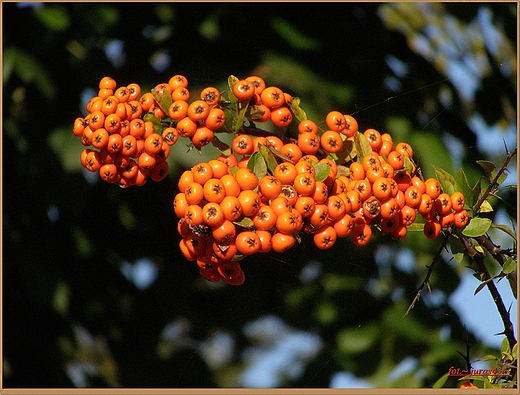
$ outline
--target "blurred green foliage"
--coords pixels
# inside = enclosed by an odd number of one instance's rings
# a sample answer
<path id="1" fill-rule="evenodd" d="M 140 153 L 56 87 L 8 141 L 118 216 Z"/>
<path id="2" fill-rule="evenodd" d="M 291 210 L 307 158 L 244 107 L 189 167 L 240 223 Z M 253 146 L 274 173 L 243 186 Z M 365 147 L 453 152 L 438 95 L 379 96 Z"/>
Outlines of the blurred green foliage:
<path id="1" fill-rule="evenodd" d="M 512 74 L 502 74 L 501 67 L 512 61 L 516 24 L 516 7 L 510 4 L 453 4 L 417 7 L 416 3 L 286 3 L 161 3 L 2 3 L 3 29 L 3 341 L 4 387 L 220 387 L 245 385 L 241 375 L 247 367 L 245 352 L 253 347 L 243 328 L 264 316 L 277 316 L 293 329 L 318 334 L 322 342 L 319 352 L 301 366 L 299 374 L 286 376 L 277 385 L 291 387 L 328 387 L 334 372 L 348 371 L 377 387 L 429 387 L 451 367 L 464 365 L 457 352 L 470 343 L 473 357 L 494 353 L 471 334 L 446 299 L 457 287 L 463 266 L 443 261 L 433 273 L 431 285 L 441 298 L 424 296 L 408 316 L 403 316 L 439 245 L 414 232 L 398 243 L 377 236 L 367 248 L 356 248 L 348 240 L 323 253 L 306 241 L 284 254 L 248 258 L 243 265 L 247 280 L 242 287 L 214 286 L 201 279 L 195 267 L 180 255 L 172 202 L 179 172 L 215 154 L 210 150 L 201 156 L 178 143 L 171 152 L 171 176 L 162 182 L 122 191 L 85 173 L 79 163 L 80 143 L 71 133 L 73 119 L 84 114 L 85 94 L 92 96 L 102 76 L 111 76 L 120 84 L 138 83 L 146 90 L 176 74 L 186 75 L 194 92 L 210 84 L 224 90 L 228 75 L 257 75 L 302 99 L 302 106 L 311 119 L 320 120 L 332 109 L 354 114 L 362 129 L 371 127 L 392 133 L 395 141 L 411 142 L 425 176 L 433 176 L 432 163 L 454 173 L 462 165 L 472 185 L 482 174 L 476 159 L 500 160 L 482 150 L 468 121 L 471 114 L 482 114 L 489 124 L 516 125 L 516 66 L 510 66 Z M 465 55 L 488 58 L 488 67 L 473 100 L 463 100 L 439 58 L 451 49 L 438 46 L 435 59 L 422 56 L 413 37 L 425 37 L 425 32 L 457 26 L 461 38 L 484 10 L 490 13 L 491 22 L 501 33 L 502 52 L 494 53 L 474 35 Z M 122 267 L 138 268 L 144 257 L 158 273 L 150 285 L 140 288 L 123 274 Z M 496 203 L 495 212 L 503 208 L 511 218 L 516 218 L 516 196 L 512 193 Z M 396 378 L 390 373 L 409 356 L 416 362 L 416 366 Z M 403 247 L 412 253 L 414 264 L 408 271 L 399 266 Z M 219 334 L 232 340 L 220 352 L 208 350 Z M 463 149 L 456 155 L 446 141 L 456 142 Z M 438 44 L 450 31 L 428 38 Z M 395 67 L 395 58 L 402 64 L 402 74 Z M 452 376 L 445 386 L 459 385 Z"/>

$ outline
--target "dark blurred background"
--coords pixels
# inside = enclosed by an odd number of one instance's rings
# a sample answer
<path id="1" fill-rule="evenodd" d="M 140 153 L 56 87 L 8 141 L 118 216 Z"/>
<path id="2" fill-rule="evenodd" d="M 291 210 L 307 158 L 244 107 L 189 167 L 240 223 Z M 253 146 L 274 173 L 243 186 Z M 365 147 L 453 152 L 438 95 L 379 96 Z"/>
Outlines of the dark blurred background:
<path id="1" fill-rule="evenodd" d="M 3 3 L 3 123 L 2 128 L 3 234 L 3 387 L 429 387 L 451 367 L 466 367 L 460 355 L 470 343 L 471 359 L 497 352 L 497 344 L 478 334 L 464 313 L 468 310 L 490 336 L 501 331 L 497 310 L 483 308 L 470 292 L 480 284 L 474 278 L 468 295 L 450 298 L 472 270 L 451 261 L 448 252 L 432 274 L 432 294 L 425 293 L 410 314 L 403 317 L 440 243 L 415 233 L 398 243 L 380 236 L 364 248 L 357 248 L 347 239 L 324 253 L 304 242 L 286 253 L 249 257 L 242 265 L 247 281 L 240 287 L 210 284 L 201 278 L 196 267 L 180 255 L 172 200 L 176 192 L 176 178 L 182 170 L 214 155 L 210 149 L 202 156 L 178 143 L 170 158 L 170 175 L 164 181 L 124 190 L 101 181 L 81 168 L 78 155 L 84 147 L 71 131 L 74 119 L 85 114 L 85 103 L 96 94 L 99 80 L 107 74 L 123 86 L 136 81 L 145 91 L 179 73 L 187 77 L 192 91 L 211 85 L 225 90 L 228 75 L 243 77 L 254 74 L 302 99 L 302 106 L 313 120 L 321 120 L 333 108 L 355 116 L 362 130 L 371 127 L 393 134 L 394 140 L 410 142 L 426 177 L 433 175 L 432 163 L 453 173 L 462 165 L 472 185 L 483 173 L 474 161 L 485 158 L 498 164 L 505 158 L 504 142 L 511 150 L 516 144 L 516 12 L 516 3 L 147 3 Z M 496 202 L 494 218 L 498 221 L 516 220 L 516 193 L 512 191 Z M 511 183 L 516 181 L 516 166 L 512 165 Z M 458 386 L 455 378 L 450 378 L 445 386 Z M 486 290 L 478 294 L 491 300 Z"/>

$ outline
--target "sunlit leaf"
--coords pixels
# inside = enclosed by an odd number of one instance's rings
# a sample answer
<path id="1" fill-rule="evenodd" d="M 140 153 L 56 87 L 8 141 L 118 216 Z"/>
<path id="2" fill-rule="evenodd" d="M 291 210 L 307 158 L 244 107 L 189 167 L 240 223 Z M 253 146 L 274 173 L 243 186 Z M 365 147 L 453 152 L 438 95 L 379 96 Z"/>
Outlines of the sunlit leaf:
<path id="1" fill-rule="evenodd" d="M 446 382 L 449 376 L 449 373 L 446 373 L 438 379 L 433 385 L 432 388 L 442 388 Z"/>
<path id="2" fill-rule="evenodd" d="M 258 151 L 254 153 L 253 153 L 249 159 L 247 164 L 247 168 L 248 168 L 254 172 L 256 176 L 260 179 L 267 174 L 267 164 L 264 158 L 261 153 Z"/>
<path id="3" fill-rule="evenodd" d="M 164 128 L 161 124 L 161 119 L 156 117 L 155 116 L 153 113 L 148 113 L 144 115 L 143 119 L 145 122 L 148 121 L 153 123 L 154 127 L 154 132 L 157 133 L 161 133 Z"/>
<path id="4" fill-rule="evenodd" d="M 172 103 L 173 102 L 171 94 L 166 90 L 163 90 L 162 94 L 157 93 L 156 88 L 152 89 L 152 94 L 155 100 L 159 106 L 163 111 L 166 114 L 168 114 L 168 110 Z"/>
<path id="5" fill-rule="evenodd" d="M 516 270 L 517 266 L 517 262 L 513 257 L 509 257 L 504 263 L 503 268 L 503 272 L 504 274 L 508 274 Z"/>
<path id="6" fill-rule="evenodd" d="M 249 107 L 249 118 L 253 121 L 255 121 L 260 119 L 263 117 L 265 110 L 261 107 L 257 105 L 254 105 Z"/>
<path id="7" fill-rule="evenodd" d="M 222 127 L 218 129 L 218 132 L 221 132 L 234 133 L 234 122 L 235 112 L 231 110 L 228 108 L 224 108 L 223 111 L 224 111 L 225 119 L 224 125 Z"/>
<path id="8" fill-rule="evenodd" d="M 283 161 L 290 162 L 291 160 L 289 157 L 283 154 L 275 148 L 271 146 L 270 145 L 269 149 L 275 156 L 283 160 Z"/>
<path id="9" fill-rule="evenodd" d="M 235 84 L 239 81 L 239 79 L 233 75 L 230 75 L 228 78 L 228 84 L 229 88 L 228 97 L 229 101 L 234 104 L 237 104 L 239 101 L 233 93 L 233 88 Z"/>
<path id="10" fill-rule="evenodd" d="M 464 195 L 465 201 L 465 207 L 472 207 L 474 203 L 474 196 L 471 188 L 467 180 L 466 174 L 462 168 L 459 168 L 455 176 L 455 187 L 454 185 L 455 190 L 460 192 Z"/>
<path id="11" fill-rule="evenodd" d="M 439 167 L 434 165 L 432 165 L 435 171 L 436 177 L 439 182 L 441 185 L 442 191 L 450 195 L 452 195 L 455 191 L 455 178 L 450 173 Z"/>
<path id="12" fill-rule="evenodd" d="M 347 178 L 350 174 L 350 169 L 346 166 L 342 165 L 338 165 L 337 168 L 337 177 L 342 176 L 347 176 Z"/>
<path id="13" fill-rule="evenodd" d="M 235 131 L 239 131 L 242 127 L 243 126 L 245 117 L 249 107 L 250 99 L 246 101 L 241 103 L 241 107 L 237 116 L 235 120 L 235 126 L 234 124 Z"/>
<path id="14" fill-rule="evenodd" d="M 489 201 L 485 200 L 481 205 L 479 211 L 481 213 L 492 212 L 493 210 L 493 208 L 489 202 Z"/>
<path id="15" fill-rule="evenodd" d="M 278 163 L 274 154 L 270 151 L 268 147 L 260 143 L 259 147 L 259 151 L 262 156 L 264 159 L 268 169 L 271 174 L 274 174 L 274 171 Z"/>
<path id="16" fill-rule="evenodd" d="M 507 178 L 507 173 L 503 172 L 505 173 L 503 173 L 498 177 L 497 182 L 496 180 L 497 185 L 501 185 Z"/>
<path id="17" fill-rule="evenodd" d="M 319 163 L 314 165 L 314 167 L 316 171 L 315 177 L 316 181 L 324 181 L 328 177 L 330 172 L 330 168 L 327 164 L 323 163 Z"/>
<path id="18" fill-rule="evenodd" d="M 249 217 L 244 216 L 240 221 L 234 221 L 233 223 L 238 226 L 249 229 L 253 228 L 254 226 L 253 220 Z"/>
<path id="19" fill-rule="evenodd" d="M 307 119 L 307 115 L 305 111 L 300 107 L 300 98 L 298 97 L 293 97 L 291 102 L 289 106 L 292 112 L 298 121 L 302 121 Z"/>
<path id="20" fill-rule="evenodd" d="M 414 222 L 414 223 L 406 227 L 409 232 L 423 232 L 424 228 L 424 223 L 416 222 Z"/>
<path id="21" fill-rule="evenodd" d="M 371 153 L 372 151 L 371 147 L 366 137 L 362 133 L 358 132 L 356 132 L 354 136 L 354 144 L 359 162 L 367 155 Z"/>
<path id="22" fill-rule="evenodd" d="M 486 355 L 475 360 L 475 362 L 480 361 L 498 360 L 500 359 L 496 356 L 491 354 L 487 355 Z"/>
<path id="23" fill-rule="evenodd" d="M 408 156 L 404 155 L 403 154 L 404 164 L 404 169 L 407 173 L 412 174 L 414 171 L 416 167 L 412 161 Z"/>
<path id="24" fill-rule="evenodd" d="M 490 179 L 494 177 L 496 173 L 496 166 L 492 162 L 484 160 L 479 160 L 475 162 L 477 163 L 482 167 L 486 174 L 489 179 L 490 177 Z"/>
<path id="25" fill-rule="evenodd" d="M 478 237 L 484 235 L 488 231 L 491 226 L 492 222 L 489 218 L 481 218 L 477 217 L 472 219 L 462 232 L 465 236 L 470 237 Z"/>

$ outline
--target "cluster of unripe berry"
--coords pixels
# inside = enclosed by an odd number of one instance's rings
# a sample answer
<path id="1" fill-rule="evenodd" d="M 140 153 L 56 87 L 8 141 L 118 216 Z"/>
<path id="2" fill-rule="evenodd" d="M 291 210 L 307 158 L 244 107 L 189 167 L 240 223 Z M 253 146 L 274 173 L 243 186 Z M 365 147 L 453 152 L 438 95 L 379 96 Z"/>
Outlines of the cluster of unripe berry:
<path id="1" fill-rule="evenodd" d="M 331 110 L 322 122 L 317 123 L 307 118 L 297 99 L 277 87 L 267 86 L 261 77 L 252 76 L 242 80 L 230 76 L 227 96 L 212 87 L 204 88 L 197 99 L 191 101 L 185 76 L 176 75 L 167 83 L 157 85 L 152 91 L 142 95 L 137 84 L 116 88 L 115 81 L 108 77 L 101 79 L 98 95 L 87 104 L 88 116 L 76 120 L 73 131 L 86 147 L 81 156 L 82 164 L 91 171 L 99 171 L 102 179 L 124 186 L 143 185 L 149 177 L 157 182 L 167 176 L 169 148 L 181 137 L 189 138 L 191 145 L 198 149 L 212 142 L 222 151 L 219 157 L 199 164 L 183 173 L 178 182 L 178 192 L 173 201 L 174 211 L 179 219 L 177 229 L 182 238 L 179 245 L 185 258 L 197 263 L 201 275 L 209 281 L 241 285 L 245 278 L 239 262 L 246 256 L 270 251 L 284 252 L 305 238 L 311 239 L 317 248 L 325 250 L 333 246 L 339 238 L 349 237 L 356 246 L 367 245 L 375 230 L 398 240 L 406 236 L 409 228 L 421 215 L 424 234 L 429 238 L 436 238 L 443 228 L 464 227 L 469 221 L 463 194 L 459 192 L 447 195 L 436 178 L 423 180 L 413 160 L 413 148 L 403 141 L 395 144 L 390 134 L 371 129 L 360 132 L 355 117 Z M 272 122 L 277 133 L 259 129 L 255 123 Z M 229 145 L 216 138 L 218 132 L 234 134 Z M 294 119 L 299 121 L 292 134 L 286 132 Z"/>

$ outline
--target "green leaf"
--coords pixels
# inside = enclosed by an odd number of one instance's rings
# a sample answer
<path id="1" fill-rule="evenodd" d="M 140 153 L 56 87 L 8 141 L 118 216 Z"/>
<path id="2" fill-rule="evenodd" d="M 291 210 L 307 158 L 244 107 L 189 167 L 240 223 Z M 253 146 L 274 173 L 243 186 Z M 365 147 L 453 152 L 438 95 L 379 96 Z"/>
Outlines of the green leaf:
<path id="1" fill-rule="evenodd" d="M 274 174 L 274 171 L 278 163 L 273 153 L 269 150 L 267 146 L 260 144 L 259 147 L 259 151 L 262 156 L 266 162 L 268 171 L 272 174 Z"/>
<path id="2" fill-rule="evenodd" d="M 229 101 L 235 104 L 237 104 L 239 100 L 236 97 L 233 93 L 233 88 L 235 84 L 239 81 L 239 79 L 233 75 L 230 75 L 228 78 L 228 84 L 229 88 L 228 97 Z"/>
<path id="3" fill-rule="evenodd" d="M 516 270 L 517 266 L 517 262 L 513 257 L 509 257 L 504 263 L 503 268 L 503 273 L 507 275 Z"/>
<path id="4" fill-rule="evenodd" d="M 488 283 L 494 280 L 494 278 L 488 278 L 479 285 L 474 292 L 474 296 L 475 295 L 481 291 Z"/>
<path id="5" fill-rule="evenodd" d="M 70 19 L 69 15 L 67 11 L 64 7 L 57 5 L 52 5 L 46 4 L 42 7 L 33 7 L 33 11 L 35 15 L 40 21 L 43 25 L 49 29 L 57 31 L 63 31 L 67 29 L 70 25 Z"/>
<path id="6" fill-rule="evenodd" d="M 261 153 L 258 151 L 254 153 L 253 153 L 249 159 L 247 164 L 247 168 L 248 168 L 254 172 L 256 176 L 260 179 L 266 175 L 267 173 L 267 164 L 264 158 Z"/>
<path id="7" fill-rule="evenodd" d="M 249 229 L 253 228 L 254 226 L 253 220 L 249 217 L 244 216 L 240 221 L 234 221 L 233 223 L 238 226 Z"/>
<path id="8" fill-rule="evenodd" d="M 502 231 L 510 236 L 516 241 L 517 237 L 516 233 L 507 226 L 505 225 L 496 224 L 492 224 L 492 227 L 496 229 L 498 229 Z"/>
<path id="9" fill-rule="evenodd" d="M 244 122 L 244 119 L 248 110 L 250 99 L 246 101 L 241 103 L 242 105 L 236 118 L 234 128 L 235 131 L 239 131 L 242 127 Z"/>
<path id="10" fill-rule="evenodd" d="M 342 160 L 337 162 L 338 164 L 342 163 L 346 163 L 351 161 L 355 158 L 356 154 L 356 151 L 354 146 L 354 142 L 350 140 L 346 140 L 343 142 L 343 146 L 341 150 L 337 153 L 335 154 Z"/>
<path id="11" fill-rule="evenodd" d="M 472 199 L 474 203 L 473 204 L 478 201 L 478 199 L 481 193 L 481 188 L 482 190 L 481 184 L 482 180 L 480 178 L 475 184 L 475 185 L 472 189 Z"/>
<path id="12" fill-rule="evenodd" d="M 486 355 L 475 360 L 475 362 L 480 361 L 486 361 L 493 360 L 497 361 L 500 359 L 496 356 L 491 354 L 487 355 Z"/>
<path id="13" fill-rule="evenodd" d="M 462 232 L 465 236 L 470 237 L 478 237 L 484 235 L 488 231 L 491 226 L 492 222 L 489 218 L 481 218 L 477 217 L 470 220 L 469 224 L 466 226 Z"/>
<path id="14" fill-rule="evenodd" d="M 223 155 L 229 155 L 232 153 L 231 149 L 229 145 L 223 142 L 216 136 L 214 136 L 212 140 L 212 145 L 218 149 Z"/>
<path id="15" fill-rule="evenodd" d="M 315 178 L 316 181 L 324 181 L 328 177 L 330 172 L 330 168 L 327 164 L 323 163 L 318 163 L 320 164 L 313 164 L 314 167 L 316 171 Z"/>
<path id="16" fill-rule="evenodd" d="M 479 160 L 477 161 L 476 161 L 483 169 L 485 172 L 488 178 L 493 179 L 496 174 L 496 168 L 495 164 L 489 161 L 483 160 Z"/>
<path id="17" fill-rule="evenodd" d="M 161 96 L 155 89 L 156 88 L 152 89 L 152 94 L 155 100 L 159 106 L 163 111 L 166 114 L 168 114 L 168 110 L 172 103 L 173 102 L 171 94 L 168 91 L 164 90 L 163 91 Z"/>
<path id="18" fill-rule="evenodd" d="M 412 161 L 408 156 L 404 155 L 403 154 L 404 164 L 403 168 L 408 174 L 412 174 L 414 170 L 415 167 Z"/>
<path id="19" fill-rule="evenodd" d="M 287 156 L 283 154 L 275 148 L 271 146 L 270 145 L 269 149 L 275 156 L 287 162 L 291 162 L 291 159 Z"/>
<path id="20" fill-rule="evenodd" d="M 435 171 L 436 177 L 441 185 L 442 191 L 450 195 L 454 193 L 455 191 L 455 179 L 451 174 L 439 167 L 434 165 L 432 165 Z"/>
<path id="21" fill-rule="evenodd" d="M 424 228 L 424 223 L 416 222 L 414 222 L 414 223 L 406 227 L 409 232 L 423 232 Z"/>
<path id="22" fill-rule="evenodd" d="M 452 255 L 456 262 L 460 264 L 463 261 L 465 254 L 464 246 L 458 237 L 454 235 L 451 235 L 449 239 L 449 245 L 451 252 Z"/>
<path id="23" fill-rule="evenodd" d="M 162 121 L 153 114 L 154 113 L 148 113 L 144 115 L 143 120 L 146 122 L 152 122 L 154 126 L 154 131 L 157 132 L 162 129 L 161 122 Z"/>
<path id="24" fill-rule="evenodd" d="M 306 112 L 300 107 L 300 98 L 298 97 L 294 97 L 293 96 L 292 101 L 289 105 L 289 107 L 297 120 L 301 122 L 302 121 L 308 119 L 307 116 Z"/>
<path id="25" fill-rule="evenodd" d="M 466 174 L 462 168 L 459 168 L 455 176 L 455 187 L 454 185 L 456 191 L 460 191 L 464 196 L 465 200 L 465 207 L 472 207 L 475 202 L 473 193 L 471 188 L 467 180 Z"/>
<path id="26" fill-rule="evenodd" d="M 450 374 L 446 373 L 438 379 L 433 385 L 432 388 L 442 388 L 446 382 Z"/>
<path id="27" fill-rule="evenodd" d="M 503 173 L 498 177 L 497 182 L 496 180 L 497 185 L 501 185 L 507 178 L 507 173 L 503 172 L 505 173 Z"/>
<path id="28" fill-rule="evenodd" d="M 248 117 L 251 121 L 255 121 L 259 120 L 263 117 L 265 110 L 261 107 L 257 105 L 253 105 L 249 107 L 249 113 Z"/>
<path id="29" fill-rule="evenodd" d="M 481 213 L 492 212 L 493 210 L 493 208 L 489 202 L 489 201 L 485 200 L 481 205 L 479 211 Z"/>
<path id="30" fill-rule="evenodd" d="M 224 109 L 223 109 L 225 117 L 225 122 L 223 126 L 218 130 L 219 132 L 224 131 L 228 133 L 234 133 L 234 122 L 235 112 L 227 108 L 226 108 Z"/>
<path id="31" fill-rule="evenodd" d="M 372 152 L 372 151 L 371 147 L 367 139 L 363 134 L 358 131 L 358 132 L 355 133 L 354 138 L 354 144 L 359 162 L 361 162 L 364 157 Z"/>

